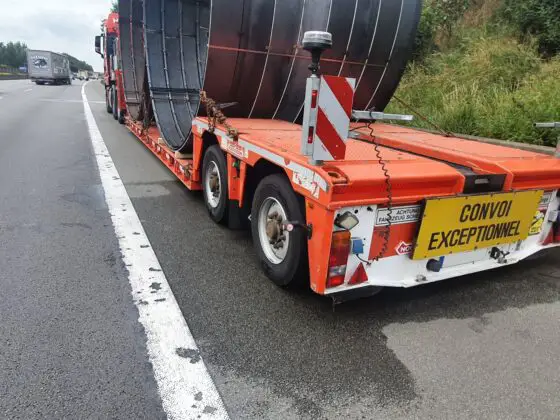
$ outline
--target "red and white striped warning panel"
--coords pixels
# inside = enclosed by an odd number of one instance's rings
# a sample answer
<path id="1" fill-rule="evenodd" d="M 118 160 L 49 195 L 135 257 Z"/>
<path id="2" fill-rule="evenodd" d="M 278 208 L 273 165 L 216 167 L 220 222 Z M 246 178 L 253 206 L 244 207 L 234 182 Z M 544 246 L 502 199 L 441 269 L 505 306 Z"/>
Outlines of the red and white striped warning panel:
<path id="1" fill-rule="evenodd" d="M 318 108 L 314 142 L 313 149 L 313 160 L 322 161 L 340 160 L 345 158 L 346 146 L 348 135 L 356 83 L 355 79 L 335 76 L 322 76 L 318 101 Z"/>

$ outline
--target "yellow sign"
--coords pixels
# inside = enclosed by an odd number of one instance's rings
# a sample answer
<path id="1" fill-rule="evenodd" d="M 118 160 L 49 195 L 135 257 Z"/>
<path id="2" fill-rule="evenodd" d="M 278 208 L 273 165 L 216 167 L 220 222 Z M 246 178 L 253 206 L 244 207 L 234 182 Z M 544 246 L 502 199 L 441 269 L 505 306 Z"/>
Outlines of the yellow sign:
<path id="1" fill-rule="evenodd" d="M 425 209 L 413 257 L 416 260 L 462 252 L 504 244 L 526 239 L 529 235 L 529 231 L 542 196 L 544 191 L 526 191 L 522 192 L 459 197 L 427 200 Z"/>

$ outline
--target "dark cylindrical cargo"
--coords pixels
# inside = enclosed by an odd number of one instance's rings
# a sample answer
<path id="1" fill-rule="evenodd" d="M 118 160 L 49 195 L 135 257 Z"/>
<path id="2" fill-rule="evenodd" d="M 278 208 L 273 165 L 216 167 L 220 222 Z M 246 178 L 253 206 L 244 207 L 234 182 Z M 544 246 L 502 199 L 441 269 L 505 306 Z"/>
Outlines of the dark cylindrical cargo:
<path id="1" fill-rule="evenodd" d="M 124 81 L 124 91 L 128 112 L 133 119 L 138 120 L 144 118 L 149 100 L 148 92 L 145 88 L 147 75 L 143 37 L 143 4 L 142 0 L 119 0 L 119 20 L 121 63 Z"/>
<path id="2" fill-rule="evenodd" d="M 298 46 L 306 30 L 326 30 L 333 34 L 333 49 L 323 54 L 322 73 L 356 78 L 358 85 L 354 108 L 382 111 L 392 97 L 411 54 L 421 10 L 422 0 L 144 0 L 144 38 L 150 91 L 157 123 L 164 139 L 176 151 L 190 148 L 191 120 L 200 113 L 200 89 L 219 103 L 237 103 L 224 111 L 228 117 L 274 118 L 296 122 L 302 113 L 310 56 Z M 125 3 L 135 0 L 120 0 Z"/>

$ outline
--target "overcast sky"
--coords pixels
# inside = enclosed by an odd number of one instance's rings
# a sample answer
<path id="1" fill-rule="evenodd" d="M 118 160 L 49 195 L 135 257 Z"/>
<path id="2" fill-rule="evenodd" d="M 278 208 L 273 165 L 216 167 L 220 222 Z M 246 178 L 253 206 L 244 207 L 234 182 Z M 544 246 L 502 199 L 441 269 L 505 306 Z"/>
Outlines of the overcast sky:
<path id="1" fill-rule="evenodd" d="M 58 52 L 66 52 L 92 65 L 96 71 L 103 71 L 103 63 L 100 57 L 94 52 L 94 37 L 100 33 L 100 21 L 108 15 L 111 5 L 111 0 L 0 0 L 2 7 L 0 14 L 0 42 L 17 41 L 25 42 L 32 49 L 40 49 Z"/>

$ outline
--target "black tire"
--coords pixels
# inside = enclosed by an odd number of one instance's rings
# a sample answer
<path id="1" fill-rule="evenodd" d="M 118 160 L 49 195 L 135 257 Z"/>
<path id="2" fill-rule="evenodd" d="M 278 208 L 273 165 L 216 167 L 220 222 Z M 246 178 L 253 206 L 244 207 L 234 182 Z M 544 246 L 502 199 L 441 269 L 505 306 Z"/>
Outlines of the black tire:
<path id="1" fill-rule="evenodd" d="M 202 170 L 202 181 L 204 200 L 206 207 L 211 218 L 215 222 L 221 224 L 227 223 L 228 209 L 228 191 L 227 168 L 227 162 L 223 152 L 217 144 L 208 148 L 204 156 Z M 210 192 L 206 182 L 210 182 L 209 178 L 210 167 L 214 164 L 219 176 L 219 193 L 216 205 L 211 204 Z"/>
<path id="2" fill-rule="evenodd" d="M 116 109 L 118 109 L 118 121 L 119 123 L 124 125 L 125 123 L 125 119 L 126 111 L 122 110 L 120 106 Z M 118 93 L 117 96 L 118 98 Z"/>
<path id="3" fill-rule="evenodd" d="M 261 267 L 268 278 L 281 287 L 299 287 L 308 284 L 309 272 L 307 245 L 307 231 L 299 226 L 291 232 L 283 234 L 289 235 L 289 243 L 287 252 L 282 262 L 276 264 L 267 257 L 262 245 L 259 233 L 259 215 L 261 208 L 270 197 L 275 200 L 284 208 L 288 221 L 305 223 L 305 204 L 304 199 L 296 194 L 285 175 L 281 174 L 274 174 L 263 179 L 257 187 L 252 204 L 251 217 L 251 228 L 253 241 Z"/>
<path id="4" fill-rule="evenodd" d="M 112 103 L 111 105 L 112 97 L 112 90 L 111 86 L 108 90 L 106 87 L 105 91 L 106 95 L 106 109 L 107 113 L 111 114 L 113 112 L 112 109 Z"/>
<path id="5" fill-rule="evenodd" d="M 118 103 L 118 99 L 117 90 L 116 86 L 113 86 L 111 90 L 112 92 L 112 110 L 113 118 L 116 120 L 118 120 L 118 107 L 119 109 Z"/>

